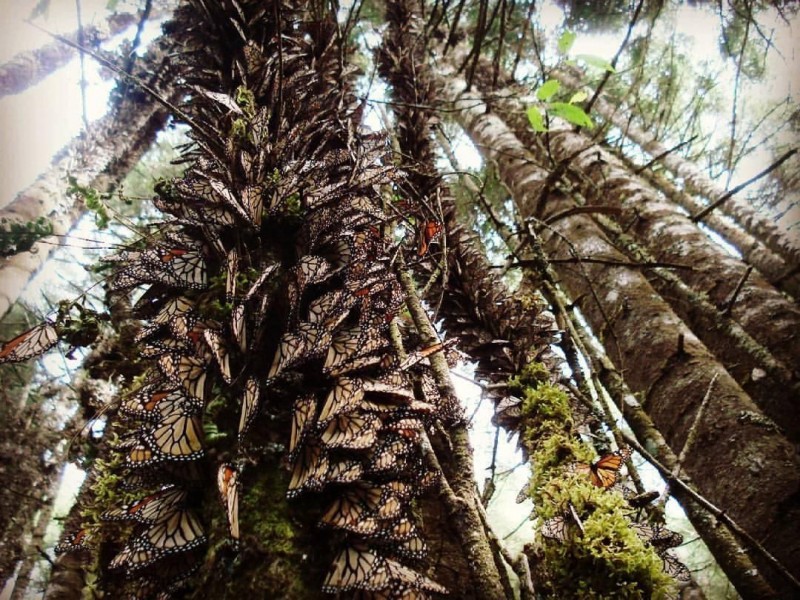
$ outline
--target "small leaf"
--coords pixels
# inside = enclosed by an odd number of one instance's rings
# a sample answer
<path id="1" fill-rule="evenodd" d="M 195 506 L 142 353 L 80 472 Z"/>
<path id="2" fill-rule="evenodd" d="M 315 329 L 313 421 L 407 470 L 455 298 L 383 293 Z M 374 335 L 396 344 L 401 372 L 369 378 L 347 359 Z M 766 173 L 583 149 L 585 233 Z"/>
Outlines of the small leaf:
<path id="1" fill-rule="evenodd" d="M 541 101 L 546 101 L 550 99 L 553 95 L 557 93 L 560 88 L 560 84 L 559 81 L 553 79 L 549 79 L 537 90 L 536 95 L 537 99 Z"/>
<path id="2" fill-rule="evenodd" d="M 543 116 L 541 112 L 538 107 L 534 106 L 530 106 L 526 112 L 528 119 L 533 129 L 538 132 L 543 132 L 547 131 L 544 122 Z"/>
<path id="3" fill-rule="evenodd" d="M 568 53 L 571 48 L 577 37 L 576 33 L 569 31 L 565 31 L 560 37 L 557 44 L 557 49 L 560 54 L 564 55 Z"/>
<path id="4" fill-rule="evenodd" d="M 615 73 L 616 72 L 614 68 L 609 61 L 600 57 L 593 55 L 584 54 L 580 54 L 575 57 L 576 59 L 581 60 L 588 65 L 594 67 L 605 70 L 611 73 Z"/>
<path id="5" fill-rule="evenodd" d="M 588 98 L 588 94 L 584 91 L 581 90 L 573 94 L 568 103 L 570 104 L 574 104 L 582 102 Z"/>
<path id="6" fill-rule="evenodd" d="M 556 102 L 548 105 L 547 109 L 549 113 L 562 118 L 575 125 L 589 128 L 593 128 L 594 124 L 588 114 L 579 107 L 568 103 Z"/>

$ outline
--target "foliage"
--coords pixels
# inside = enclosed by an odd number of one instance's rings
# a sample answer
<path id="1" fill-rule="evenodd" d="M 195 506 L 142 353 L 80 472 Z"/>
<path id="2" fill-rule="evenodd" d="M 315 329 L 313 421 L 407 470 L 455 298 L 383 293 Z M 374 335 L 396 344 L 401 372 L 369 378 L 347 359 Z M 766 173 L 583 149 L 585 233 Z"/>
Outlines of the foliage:
<path id="1" fill-rule="evenodd" d="M 44 217 L 40 217 L 33 221 L 21 222 L 14 221 L 4 218 L 0 220 L 0 256 L 6 257 L 31 249 L 37 241 L 50 235 L 53 233 L 53 226 L 51 222 Z"/>

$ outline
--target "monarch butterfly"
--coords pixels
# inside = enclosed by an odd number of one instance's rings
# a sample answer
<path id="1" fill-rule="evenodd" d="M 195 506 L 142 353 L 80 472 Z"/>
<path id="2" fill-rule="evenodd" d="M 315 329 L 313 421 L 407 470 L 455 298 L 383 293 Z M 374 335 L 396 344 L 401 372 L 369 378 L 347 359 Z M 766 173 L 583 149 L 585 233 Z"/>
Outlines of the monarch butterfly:
<path id="1" fill-rule="evenodd" d="M 420 231 L 417 255 L 421 257 L 426 255 L 429 249 L 430 244 L 435 241 L 437 237 L 441 234 L 444 228 L 440 222 L 434 221 L 427 221 Z"/>
<path id="2" fill-rule="evenodd" d="M 340 460 L 340 461 L 330 464 L 327 471 L 320 481 L 320 488 L 327 483 L 351 483 L 362 477 L 363 469 L 360 461 L 352 460 Z"/>
<path id="3" fill-rule="evenodd" d="M 249 377 L 246 382 L 242 402 L 238 431 L 238 437 L 240 442 L 252 425 L 257 415 L 260 404 L 260 386 L 257 377 Z"/>
<path id="4" fill-rule="evenodd" d="M 233 308 L 231 316 L 231 328 L 234 338 L 237 342 L 241 351 L 246 353 L 247 347 L 247 322 L 244 304 L 238 304 Z"/>
<path id="5" fill-rule="evenodd" d="M 284 370 L 302 361 L 323 352 L 329 343 L 330 333 L 322 330 L 319 326 L 311 323 L 300 323 L 293 332 L 288 332 L 283 335 L 278 349 L 276 353 L 268 375 L 270 379 L 275 377 Z"/>
<path id="6" fill-rule="evenodd" d="M 306 444 L 303 449 L 295 459 L 292 474 L 286 496 L 291 499 L 307 488 L 313 490 L 320 490 L 325 482 L 330 464 L 327 453 L 317 444 Z"/>
<path id="7" fill-rule="evenodd" d="M 202 404 L 188 397 L 185 392 L 176 385 L 161 381 L 156 383 L 149 384 L 139 389 L 136 393 L 121 402 L 119 412 L 124 416 L 149 422 L 156 423 L 173 412 L 196 412 L 202 409 Z"/>
<path id="8" fill-rule="evenodd" d="M 335 416 L 320 436 L 320 441 L 326 446 L 330 448 L 361 449 L 370 447 L 377 441 L 377 434 L 381 424 L 380 418 L 374 415 L 366 414 L 361 415 L 349 414 Z"/>
<path id="9" fill-rule="evenodd" d="M 144 282 L 163 283 L 169 285 L 199 289 L 206 287 L 206 266 L 203 256 L 199 251 L 176 247 L 157 246 L 143 252 L 141 266 L 143 270 L 134 270 L 130 274 Z"/>
<path id="10" fill-rule="evenodd" d="M 238 201 L 233 193 L 225 183 L 206 175 L 209 185 L 215 194 L 215 198 L 222 201 L 226 206 L 232 209 L 234 213 L 241 217 L 244 221 L 252 224 L 251 217 Z"/>
<path id="11" fill-rule="evenodd" d="M 292 457 L 308 431 L 313 427 L 317 404 L 316 399 L 313 395 L 308 395 L 297 399 L 294 404 L 293 413 L 292 426 L 290 436 L 289 453 Z"/>
<path id="12" fill-rule="evenodd" d="M 83 550 L 87 550 L 92 548 L 92 541 L 94 537 L 94 533 L 88 528 L 84 527 L 73 533 L 66 535 L 59 544 L 56 545 L 54 549 L 55 553 L 58 554 Z"/>
<path id="13" fill-rule="evenodd" d="M 424 423 L 419 419 L 410 417 L 403 417 L 391 423 L 385 424 L 384 429 L 388 431 L 393 431 L 405 438 L 413 441 L 418 440 L 423 430 L 424 432 L 425 427 Z"/>
<path id="14" fill-rule="evenodd" d="M 336 498 L 334 503 L 323 516 L 320 521 L 321 525 L 339 529 L 364 536 L 369 536 L 375 533 L 378 529 L 380 525 L 380 521 L 374 516 L 368 516 L 363 506 L 352 501 L 348 496 Z"/>
<path id="15" fill-rule="evenodd" d="M 202 433 L 202 424 L 200 416 L 193 413 L 175 412 L 164 418 L 157 426 L 143 434 L 143 438 L 150 448 L 154 450 L 168 460 L 186 461 L 195 460 L 203 456 L 204 452 Z"/>
<path id="16" fill-rule="evenodd" d="M 359 406 L 364 395 L 363 383 L 361 379 L 354 379 L 346 377 L 342 377 L 337 380 L 335 385 L 328 394 L 319 416 L 319 423 L 324 424 L 337 415 L 343 413 L 351 412 Z"/>
<path id="17" fill-rule="evenodd" d="M 319 324 L 329 330 L 335 329 L 347 316 L 352 308 L 356 303 L 356 299 L 353 295 L 345 293 L 342 289 L 338 289 L 326 293 L 311 302 L 308 308 L 308 321 L 312 323 Z"/>
<path id="18" fill-rule="evenodd" d="M 644 523 L 639 523 L 633 522 L 630 526 L 640 538 L 660 552 L 679 546 L 683 543 L 683 535 L 672 531 L 660 524 L 651 525 Z"/>
<path id="19" fill-rule="evenodd" d="M 229 355 L 223 339 L 218 330 L 212 329 L 205 329 L 204 336 L 206 342 L 210 348 L 216 360 L 223 378 L 226 383 L 230 384 L 232 380 Z"/>
<path id="20" fill-rule="evenodd" d="M 204 403 L 206 391 L 206 363 L 199 359 L 192 357 L 169 354 L 164 354 L 159 359 L 159 366 L 164 374 L 169 380 L 182 386 L 189 396 L 196 399 Z"/>
<path id="21" fill-rule="evenodd" d="M 385 374 L 377 378 L 367 378 L 363 379 L 363 388 L 365 392 L 373 392 L 382 394 L 386 394 L 413 402 L 415 398 L 411 384 L 407 377 L 404 373 L 395 371 L 390 373 Z"/>
<path id="22" fill-rule="evenodd" d="M 350 487 L 336 498 L 321 518 L 321 522 L 329 526 L 364 534 L 372 533 L 377 527 L 378 523 L 377 519 L 390 519 L 396 517 L 404 506 L 399 499 L 388 487 L 381 487 L 364 483 Z"/>
<path id="23" fill-rule="evenodd" d="M 40 355 L 56 345 L 58 341 L 58 333 L 56 329 L 52 324 L 46 322 L 40 324 L 29 330 L 4 343 L 0 349 L 0 364 L 7 363 L 21 362 Z"/>
<path id="24" fill-rule="evenodd" d="M 552 539 L 561 542 L 566 541 L 568 537 L 567 526 L 567 521 L 568 517 L 564 515 L 558 515 L 558 516 L 548 519 L 542 523 L 540 530 L 541 535 L 546 538 Z"/>
<path id="25" fill-rule="evenodd" d="M 383 577 L 378 587 L 371 580 L 373 575 L 387 570 L 387 559 L 360 547 L 347 547 L 336 558 L 323 583 L 322 592 L 333 594 L 358 589 L 370 591 L 376 591 L 387 587 L 388 583 Z"/>
<path id="26" fill-rule="evenodd" d="M 238 541 L 239 539 L 238 503 L 239 501 L 239 481 L 238 477 L 239 473 L 237 469 L 231 465 L 224 463 L 219 466 L 217 477 L 217 481 L 221 499 L 226 511 L 231 538 Z"/>
<path id="27" fill-rule="evenodd" d="M 413 570 L 361 546 L 348 546 L 336 558 L 323 583 L 322 591 L 326 593 L 336 593 L 354 590 L 361 590 L 369 592 L 377 592 L 391 588 L 396 589 L 398 585 L 425 591 L 444 594 L 448 591 L 443 587 Z"/>
<path id="28" fill-rule="evenodd" d="M 378 473 L 392 470 L 397 468 L 399 459 L 408 455 L 413 452 L 416 447 L 409 443 L 409 441 L 399 436 L 387 436 L 373 451 L 369 463 L 369 470 L 374 473 Z"/>
<path id="29" fill-rule="evenodd" d="M 191 301 L 182 296 L 169 300 L 166 304 L 151 321 L 152 322 L 145 327 L 134 337 L 134 342 L 138 343 L 153 333 L 179 316 L 186 316 L 193 311 L 194 305 Z"/>
<path id="30" fill-rule="evenodd" d="M 158 357 L 167 353 L 180 354 L 184 354 L 188 355 L 192 354 L 192 348 L 183 341 L 173 337 L 163 339 L 153 340 L 143 346 L 139 353 L 142 358 L 153 358 Z"/>
<path id="31" fill-rule="evenodd" d="M 247 185 L 242 190 L 242 203 L 252 225 L 256 227 L 260 227 L 262 219 L 263 205 L 263 199 L 264 189 L 262 185 Z"/>
<path id="32" fill-rule="evenodd" d="M 630 448 L 626 447 L 601 457 L 601 458 L 591 465 L 579 464 L 577 467 L 578 472 L 588 474 L 593 485 L 597 487 L 608 488 L 612 487 L 617 481 L 619 469 L 630 458 L 631 454 Z"/>
<path id="33" fill-rule="evenodd" d="M 360 327 L 355 327 L 338 332 L 331 340 L 325 360 L 323 369 L 327 372 L 333 374 L 341 373 L 343 369 L 352 370 L 382 361 L 382 356 L 369 356 L 385 348 L 389 345 L 388 337 L 377 334 L 372 328 L 365 330 Z"/>
<path id="34" fill-rule="evenodd" d="M 199 521 L 191 509 L 175 509 L 162 520 L 131 538 L 125 548 L 111 561 L 110 568 L 125 566 L 131 571 L 136 571 L 146 567 L 167 556 L 190 550 L 204 544 L 207 538 Z"/>
<path id="35" fill-rule="evenodd" d="M 665 573 L 674 579 L 679 582 L 689 582 L 691 579 L 691 573 L 687 567 L 683 563 L 670 553 L 666 551 L 658 554 L 662 560 L 662 567 Z"/>
<path id="36" fill-rule="evenodd" d="M 400 556 L 414 560 L 422 560 L 427 554 L 427 545 L 421 537 L 415 535 L 410 538 L 393 546 L 393 551 Z"/>
<path id="37" fill-rule="evenodd" d="M 234 247 L 227 253 L 226 266 L 226 299 L 231 300 L 236 296 L 236 289 L 238 272 L 239 258 L 238 250 Z"/>
<path id="38" fill-rule="evenodd" d="M 417 531 L 416 527 L 412 521 L 406 517 L 401 517 L 393 522 L 385 525 L 376 532 L 377 536 L 389 540 L 397 542 L 402 542 L 410 539 L 415 536 Z"/>
<path id="39" fill-rule="evenodd" d="M 197 572 L 202 564 L 203 553 L 195 549 L 175 555 L 166 556 L 159 560 L 158 568 L 146 573 L 144 577 L 134 581 L 133 587 L 136 591 L 135 599 L 145 599 L 153 598 L 157 600 L 169 600 L 174 592 L 186 585 L 188 579 Z"/>
<path id="40" fill-rule="evenodd" d="M 101 515 L 101 519 L 110 521 L 125 520 L 132 520 L 144 524 L 151 525 L 166 519 L 173 512 L 176 507 L 183 505 L 187 495 L 184 489 L 170 486 L 127 505 L 107 511 Z"/>

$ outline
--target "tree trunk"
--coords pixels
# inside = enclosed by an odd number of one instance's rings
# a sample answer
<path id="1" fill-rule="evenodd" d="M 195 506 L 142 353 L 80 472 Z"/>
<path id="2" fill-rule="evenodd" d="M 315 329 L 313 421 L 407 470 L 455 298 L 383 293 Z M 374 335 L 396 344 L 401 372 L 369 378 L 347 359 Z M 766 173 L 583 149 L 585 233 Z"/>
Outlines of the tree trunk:
<path id="1" fill-rule="evenodd" d="M 23 92 L 66 64 L 76 56 L 75 49 L 58 40 L 36 49 L 19 53 L 0 66 L 0 98 L 6 96 Z M 93 25 L 83 28 L 83 38 L 91 42 L 84 45 L 89 48 L 96 48 L 103 42 L 120 33 L 137 21 L 133 14 L 111 14 L 104 29 Z M 79 34 L 76 32 L 63 37 L 74 43 L 78 43 Z"/>
<path id="2" fill-rule="evenodd" d="M 712 212 L 702 221 L 711 229 L 740 252 L 744 261 L 761 273 L 770 284 L 792 296 L 796 300 L 800 299 L 800 272 L 795 272 L 782 257 L 772 251 L 761 241 L 739 226 L 728 216 Z M 642 171 L 627 158 L 622 157 L 629 169 L 636 172 L 654 188 L 662 191 L 669 200 L 684 208 L 691 214 L 696 214 L 704 208 L 703 204 L 677 186 L 664 176 L 649 169 Z"/>
<path id="3" fill-rule="evenodd" d="M 70 143 L 56 158 L 49 171 L 40 176 L 30 187 L 19 194 L 0 214 L 0 218 L 8 222 L 25 223 L 44 217 L 51 222 L 56 243 L 64 239 L 85 210 L 82 199 L 71 200 L 66 197 L 67 173 L 78 175 L 79 183 L 104 193 L 109 192 L 134 166 L 149 147 L 166 122 L 167 112 L 150 97 L 135 93 L 126 102 L 91 126 L 90 131 Z M 55 244 L 38 242 L 30 251 L 0 259 L 0 316 L 5 315 L 24 289 L 30 279 L 46 261 Z M 147 64 L 156 72 L 166 53 L 163 49 L 157 56 L 151 57 Z M 161 93 L 168 99 L 172 94 L 170 86 L 165 84 Z M 76 161 L 80 164 L 80 171 L 76 173 Z"/>
<path id="4" fill-rule="evenodd" d="M 798 531 L 788 532 L 786 524 L 798 522 L 796 516 L 786 521 L 787 510 L 791 512 L 800 484 L 800 468 L 793 447 L 779 434 L 760 425 L 738 419 L 743 411 L 759 413 L 758 409 L 718 362 L 672 311 L 637 270 L 585 262 L 572 267 L 569 263 L 554 262 L 562 283 L 579 303 L 583 312 L 634 393 L 643 395 L 642 404 L 674 450 L 682 447 L 691 429 L 696 431 L 704 447 L 689 454 L 684 467 L 705 494 L 759 539 L 767 539 L 766 545 L 791 571 L 800 568 Z M 496 161 L 503 181 L 511 188 L 522 220 L 534 217 L 544 220 L 575 208 L 577 204 L 558 190 L 550 190 L 541 214 L 535 213 L 548 175 L 535 166 L 538 162 L 498 118 L 487 114 L 480 99 L 462 93 L 466 85 L 453 79 L 446 88 L 447 96 L 460 110 L 455 116 L 487 158 Z M 628 260 L 605 237 L 588 215 L 578 213 L 552 222 L 544 243 L 550 260 L 571 260 L 574 254 L 620 262 Z M 694 416 L 714 374 L 718 376 L 705 417 L 697 424 Z M 738 465 L 735 485 L 718 475 Z M 749 465 L 758 464 L 758 469 L 751 469 L 741 462 L 744 455 Z"/>
<path id="5" fill-rule="evenodd" d="M 617 158 L 579 134 L 564 130 L 549 132 L 549 151 L 534 137 L 524 117 L 524 108 L 520 102 L 508 99 L 500 102 L 502 113 L 520 137 L 526 141 L 540 164 L 549 164 L 550 156 L 569 171 L 579 174 L 579 185 L 586 195 L 588 206 L 611 206 L 622 210 L 619 221 L 627 223 L 654 262 L 692 267 L 675 269 L 651 282 L 705 344 L 724 364 L 737 381 L 751 393 L 753 399 L 796 443 L 800 441 L 800 420 L 797 409 L 797 399 L 800 395 L 800 319 L 800 309 L 756 273 L 750 273 L 739 260 L 725 253 L 683 215 L 624 168 Z M 736 298 L 729 312 L 724 311 L 732 298 Z"/>
<path id="6" fill-rule="evenodd" d="M 645 131 L 628 119 L 626 114 L 599 97 L 594 107 L 605 119 L 618 127 L 624 135 L 653 157 L 660 157 L 659 161 L 671 172 L 676 179 L 682 180 L 684 189 L 690 194 L 695 194 L 713 202 L 725 195 L 726 191 L 709 178 L 702 170 L 676 153 L 671 151 L 653 135 Z M 800 245 L 795 236 L 777 223 L 777 219 L 769 219 L 751 206 L 743 199 L 733 196 L 725 201 L 718 209 L 729 215 L 755 239 L 763 243 L 785 262 L 786 267 L 782 274 L 795 273 L 800 269 Z M 563 72 L 556 71 L 551 74 L 569 86 L 580 87 L 580 82 Z M 698 201 L 692 201 L 684 206 L 693 215 L 698 214 Z M 732 240 L 744 253 L 751 245 L 748 241 L 736 235 L 741 246 Z M 713 229 L 720 225 L 720 220 L 708 221 Z M 765 274 L 768 278 L 771 268 L 767 268 Z M 722 231 L 732 230 L 728 227 L 721 227 Z"/>

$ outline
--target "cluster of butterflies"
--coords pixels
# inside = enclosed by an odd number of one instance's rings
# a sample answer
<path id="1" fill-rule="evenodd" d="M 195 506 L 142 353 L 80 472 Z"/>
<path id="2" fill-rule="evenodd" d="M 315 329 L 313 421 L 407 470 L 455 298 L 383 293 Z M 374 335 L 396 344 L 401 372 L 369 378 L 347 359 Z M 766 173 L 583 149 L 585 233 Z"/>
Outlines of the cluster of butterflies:
<path id="1" fill-rule="evenodd" d="M 662 561 L 662 567 L 665 573 L 680 583 L 688 583 L 691 579 L 691 574 L 687 567 L 669 551 L 683 543 L 683 536 L 666 528 L 663 524 L 652 524 L 636 522 L 631 522 L 630 527 L 646 545 L 652 547 Z M 541 525 L 540 532 L 543 537 L 561 543 L 567 542 L 574 533 L 583 532 L 583 526 L 581 520 L 571 505 L 568 510 L 546 521 Z"/>
<path id="2" fill-rule="evenodd" d="M 232 544 L 240 543 L 239 504 L 247 447 L 265 410 L 290 416 L 285 438 L 290 475 L 287 496 L 321 492 L 329 502 L 318 523 L 343 542 L 322 585 L 323 592 L 365 598 L 425 598 L 448 591 L 418 571 L 427 551 L 411 510 L 413 500 L 438 482 L 438 473 L 426 466 L 421 442 L 434 421 L 459 418 L 458 402 L 440 393 L 427 358 L 436 351 L 450 353 L 451 341 L 429 345 L 404 355 L 392 342 L 390 326 L 405 300 L 382 229 L 387 219 L 378 187 L 398 177 L 382 135 L 356 135 L 353 123 L 339 114 L 341 85 L 315 85 L 321 79 L 344 80 L 335 46 L 315 48 L 311 39 L 283 35 L 281 53 L 274 39 L 261 48 L 251 41 L 265 36 L 241 33 L 266 17 L 258 2 L 242 2 L 229 32 L 220 18 L 213 26 L 227 42 L 241 34 L 241 50 L 232 67 L 254 97 L 286 98 L 276 122 L 274 107 L 259 108 L 242 94 L 211 91 L 220 81 L 201 69 L 193 79 L 194 143 L 185 156 L 191 163 L 181 179 L 159 184 L 155 206 L 173 217 L 147 239 L 107 259 L 113 270 L 110 288 L 118 293 L 146 287 L 133 310 L 145 323 L 136 338 L 141 354 L 152 366 L 136 389 L 122 397 L 117 411 L 127 429 L 118 445 L 124 489 L 141 494 L 135 501 L 103 512 L 100 520 L 128 534 L 108 566 L 128 578 L 134 598 L 166 597 L 183 587 L 202 562 L 208 537 L 201 519 L 202 498 L 208 476 L 206 430 L 211 399 L 240 400 L 238 427 L 230 448 L 218 448 L 213 469 Z M 54 345 L 59 337 L 53 324 L 43 324 L 1 346 L 0 362 L 27 360 Z M 65 537 L 56 551 L 84 550 L 110 537 L 91 525 Z M 423 222 L 416 254 L 423 258 L 442 232 L 441 223 Z M 213 53 L 205 31 L 202 45 L 191 46 L 192 27 L 185 28 L 187 55 Z M 181 22 L 195 22 L 198 17 L 190 2 L 179 10 Z M 247 132 L 231 139 L 232 120 Z M 291 239 L 276 232 L 293 226 Z"/>
<path id="3" fill-rule="evenodd" d="M 664 572 L 679 582 L 684 583 L 690 581 L 690 572 L 669 550 L 682 544 L 684 538 L 679 534 L 671 531 L 661 524 L 651 524 L 632 522 L 630 525 L 633 530 L 645 543 L 653 548 L 662 560 Z M 594 487 L 609 489 L 620 485 L 620 468 L 630 459 L 632 452 L 629 447 L 624 447 L 618 450 L 604 455 L 591 464 L 579 463 L 572 466 L 573 471 L 587 477 Z M 583 526 L 580 518 L 571 504 L 560 514 L 543 522 L 539 531 L 544 538 L 563 543 L 568 541 L 574 532 L 583 533 Z M 652 495 L 644 494 L 645 499 L 652 500 Z M 521 491 L 519 499 L 523 497 Z"/>

